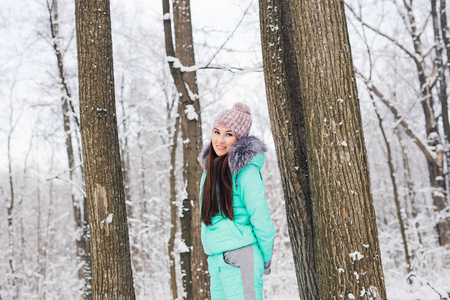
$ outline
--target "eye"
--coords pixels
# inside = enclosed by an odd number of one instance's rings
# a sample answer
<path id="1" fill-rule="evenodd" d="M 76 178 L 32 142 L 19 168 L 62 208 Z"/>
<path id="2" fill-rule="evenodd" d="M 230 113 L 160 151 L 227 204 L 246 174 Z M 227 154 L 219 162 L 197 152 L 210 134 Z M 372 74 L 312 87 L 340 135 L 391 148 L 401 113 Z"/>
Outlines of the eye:
<path id="1" fill-rule="evenodd" d="M 231 133 L 227 133 L 227 136 L 232 137 L 234 135 Z"/>
<path id="2" fill-rule="evenodd" d="M 219 134 L 219 131 L 218 130 L 214 130 L 214 134 Z"/>

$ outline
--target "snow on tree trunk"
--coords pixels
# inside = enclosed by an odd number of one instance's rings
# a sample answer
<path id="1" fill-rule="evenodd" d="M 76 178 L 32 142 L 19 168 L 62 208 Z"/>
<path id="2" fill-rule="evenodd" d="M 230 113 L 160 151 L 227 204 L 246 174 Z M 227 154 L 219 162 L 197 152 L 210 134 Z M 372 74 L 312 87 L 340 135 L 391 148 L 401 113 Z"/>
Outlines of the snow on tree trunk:
<path id="1" fill-rule="evenodd" d="M 81 132 L 85 173 L 86 191 L 90 233 L 92 277 L 92 299 L 135 299 L 131 264 L 129 239 L 118 135 L 115 102 L 110 9 L 110 1 L 90 0 L 76 0 L 75 5 L 80 102 Z"/>
<path id="2" fill-rule="evenodd" d="M 177 44 L 177 59 L 172 39 L 173 38 L 170 14 L 170 4 L 169 0 L 163 0 L 163 15 L 166 55 L 171 58 L 168 62 L 170 69 L 179 97 L 181 128 L 183 143 L 183 172 L 186 194 L 182 203 L 181 222 L 181 243 L 187 246 L 185 251 L 181 251 L 180 256 L 184 291 L 183 298 L 188 299 L 202 299 L 209 295 L 209 286 L 206 257 L 203 253 L 200 238 L 199 201 L 198 196 L 201 172 L 201 168 L 197 160 L 201 150 L 202 142 L 200 111 L 200 105 L 198 99 L 195 73 L 184 73 L 173 63 L 177 60 L 188 65 L 195 64 L 193 53 L 192 32 L 190 17 L 189 2 L 181 1 L 175 1 L 178 8 L 174 8 L 174 16 L 180 14 L 175 20 L 175 40 Z"/>
<path id="3" fill-rule="evenodd" d="M 300 295 L 302 299 L 347 299 L 361 298 L 386 299 L 385 287 L 378 240 L 378 235 L 370 185 L 357 90 L 346 24 L 343 1 L 272 1 L 260 0 L 260 17 L 265 80 L 269 111 L 286 201 L 287 217 L 297 274 Z"/>
<path id="4" fill-rule="evenodd" d="M 184 180 L 186 183 L 187 198 L 183 202 L 183 208 L 187 208 L 192 210 L 191 218 L 192 230 L 191 236 L 193 249 L 191 251 L 191 259 L 193 294 L 193 299 L 206 299 L 210 298 L 209 278 L 207 260 L 207 255 L 204 253 L 201 241 L 201 230 L 199 192 L 202 169 L 198 163 L 198 159 L 202 146 L 202 136 L 200 106 L 200 100 L 198 96 L 198 89 L 196 71 L 184 72 L 182 76 L 184 83 L 188 89 L 189 95 L 189 99 L 180 97 L 181 112 L 186 112 L 180 114 L 181 118 L 182 134 L 183 140 L 189 140 L 189 143 L 183 143 L 184 171 Z M 190 0 L 178 0 L 173 2 L 174 23 L 175 33 L 176 55 L 182 65 L 186 67 L 190 67 L 195 65 L 195 60 L 191 18 Z M 185 229 L 182 226 L 182 236 Z"/>

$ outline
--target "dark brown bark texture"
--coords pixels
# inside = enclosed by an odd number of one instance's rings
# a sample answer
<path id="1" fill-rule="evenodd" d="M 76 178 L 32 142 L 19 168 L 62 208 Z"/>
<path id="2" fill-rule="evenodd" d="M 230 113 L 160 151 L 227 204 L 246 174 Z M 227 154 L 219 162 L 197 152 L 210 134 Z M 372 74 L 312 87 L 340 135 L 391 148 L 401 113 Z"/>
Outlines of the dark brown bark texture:
<path id="1" fill-rule="evenodd" d="M 291 20 L 291 14 L 289 3 L 278 0 L 267 1 L 260 0 L 260 19 L 262 46 L 264 62 L 264 72 L 269 112 L 283 186 L 286 206 L 289 234 L 291 242 L 299 289 L 301 299 L 318 299 L 317 282 L 315 271 L 312 218 L 311 217 L 311 203 L 308 171 L 306 143 L 302 143 L 306 138 L 302 102 L 298 101 L 300 97 L 299 76 L 297 65 L 297 60 L 292 38 L 294 35 Z"/>
<path id="2" fill-rule="evenodd" d="M 186 299 L 204 299 L 198 298 L 196 292 L 201 298 L 209 293 L 209 284 L 207 274 L 207 267 L 206 260 L 202 260 L 202 247 L 200 241 L 200 224 L 196 215 L 199 211 L 198 194 L 201 168 L 198 163 L 197 159 L 202 147 L 200 111 L 199 101 L 195 97 L 196 88 L 189 86 L 184 77 L 186 73 L 182 73 L 179 68 L 174 67 L 174 61 L 169 59 L 169 66 L 179 97 L 179 105 L 183 106 L 180 115 L 181 119 L 183 146 L 183 161 L 184 163 L 183 172 L 187 195 L 182 204 L 182 214 L 180 223 L 181 227 L 181 238 L 189 250 L 180 254 L 184 290 Z M 170 18 L 164 18 L 164 28 L 166 55 L 172 59 L 176 57 L 175 50 L 172 39 L 173 38 Z M 188 60 L 184 63 L 188 65 L 190 61 L 194 62 L 193 55 L 192 32 L 190 40 L 182 40 L 178 41 L 176 36 L 177 43 L 183 48 L 191 48 L 192 54 L 192 60 Z M 163 0 L 163 15 L 167 16 L 170 12 L 170 4 L 169 0 Z M 189 19 L 182 22 L 184 27 L 188 23 L 190 24 L 190 10 L 183 9 L 181 13 L 187 15 Z M 190 105 L 197 116 L 188 118 L 186 109 L 190 109 Z M 189 2 L 184 2 L 183 7 L 189 7 Z M 185 59 L 177 57 L 182 64 Z M 194 76 L 194 82 L 197 82 Z M 186 32 L 183 34 L 190 34 Z"/>
<path id="3" fill-rule="evenodd" d="M 81 133 L 83 148 L 87 202 L 91 239 L 92 299 L 135 299 L 130 256 L 130 249 L 120 155 L 115 104 L 111 27 L 110 10 L 110 2 L 98 0 L 75 0 L 79 84 L 81 125 Z"/>
<path id="4" fill-rule="evenodd" d="M 199 192 L 202 169 L 198 163 L 198 159 L 202 146 L 201 114 L 200 111 L 200 100 L 198 96 L 198 89 L 196 72 L 182 72 L 182 78 L 185 85 L 189 88 L 190 92 L 189 98 L 181 97 L 179 103 L 182 107 L 181 115 L 182 136 L 183 140 L 189 140 L 188 144 L 183 142 L 184 171 L 184 180 L 187 185 L 187 198 L 183 203 L 183 208 L 188 208 L 192 210 L 191 219 L 192 228 L 191 241 L 193 248 L 191 252 L 191 263 L 192 273 L 193 295 L 194 299 L 210 299 L 209 278 L 207 260 L 207 255 L 204 253 L 201 241 L 201 222 L 199 213 Z M 175 32 L 176 56 L 182 65 L 188 67 L 195 65 L 195 60 L 191 18 L 190 0 L 175 0 L 173 3 L 174 25 Z M 197 119 L 191 119 L 187 118 L 186 111 L 191 104 L 197 116 Z"/>
<path id="5" fill-rule="evenodd" d="M 288 1 L 260 0 L 260 16 L 265 78 L 269 109 L 285 196 L 288 221 L 301 299 L 333 299 L 357 297 L 380 299 L 386 299 L 386 295 L 378 241 L 378 236 L 370 186 L 359 104 L 348 36 L 343 2 L 334 0 L 302 1 Z"/>

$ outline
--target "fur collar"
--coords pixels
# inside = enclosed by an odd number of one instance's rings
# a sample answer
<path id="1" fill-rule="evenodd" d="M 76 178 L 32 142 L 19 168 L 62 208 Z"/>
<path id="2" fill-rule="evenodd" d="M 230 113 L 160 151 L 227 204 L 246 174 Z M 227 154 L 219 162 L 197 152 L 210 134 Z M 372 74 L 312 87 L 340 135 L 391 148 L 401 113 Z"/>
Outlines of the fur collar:
<path id="1" fill-rule="evenodd" d="M 248 136 L 238 140 L 229 152 L 229 156 L 228 163 L 232 174 L 239 172 L 243 168 L 250 163 L 253 158 L 267 151 L 265 144 L 261 140 L 254 136 Z M 201 156 L 201 162 L 204 169 L 206 170 L 207 164 L 207 157 L 209 153 L 209 143 L 203 150 Z"/>

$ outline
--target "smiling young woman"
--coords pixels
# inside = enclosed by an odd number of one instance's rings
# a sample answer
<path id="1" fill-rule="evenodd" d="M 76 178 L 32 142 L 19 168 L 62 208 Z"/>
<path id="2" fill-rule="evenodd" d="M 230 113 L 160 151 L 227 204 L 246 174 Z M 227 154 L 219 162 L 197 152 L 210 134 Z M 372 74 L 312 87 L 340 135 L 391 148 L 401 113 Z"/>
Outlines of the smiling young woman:
<path id="1" fill-rule="evenodd" d="M 237 139 L 236 135 L 229 129 L 225 127 L 221 126 L 216 126 L 218 127 L 214 127 L 212 136 L 211 141 L 214 150 L 218 156 L 222 156 L 227 154 L 234 145 L 236 143 Z"/>
<path id="2" fill-rule="evenodd" d="M 264 162 L 265 144 L 257 138 L 248 135 L 252 124 L 250 108 L 243 103 L 236 103 L 232 108 L 221 113 L 214 122 L 210 146 L 202 152 L 202 161 L 204 169 L 200 187 L 202 231 L 201 237 L 204 250 L 208 256 L 208 266 L 211 279 L 211 296 L 213 300 L 220 299 L 262 299 L 263 274 L 270 274 L 270 269 L 275 231 L 269 212 L 265 194 L 265 189 L 261 173 L 261 168 Z"/>

